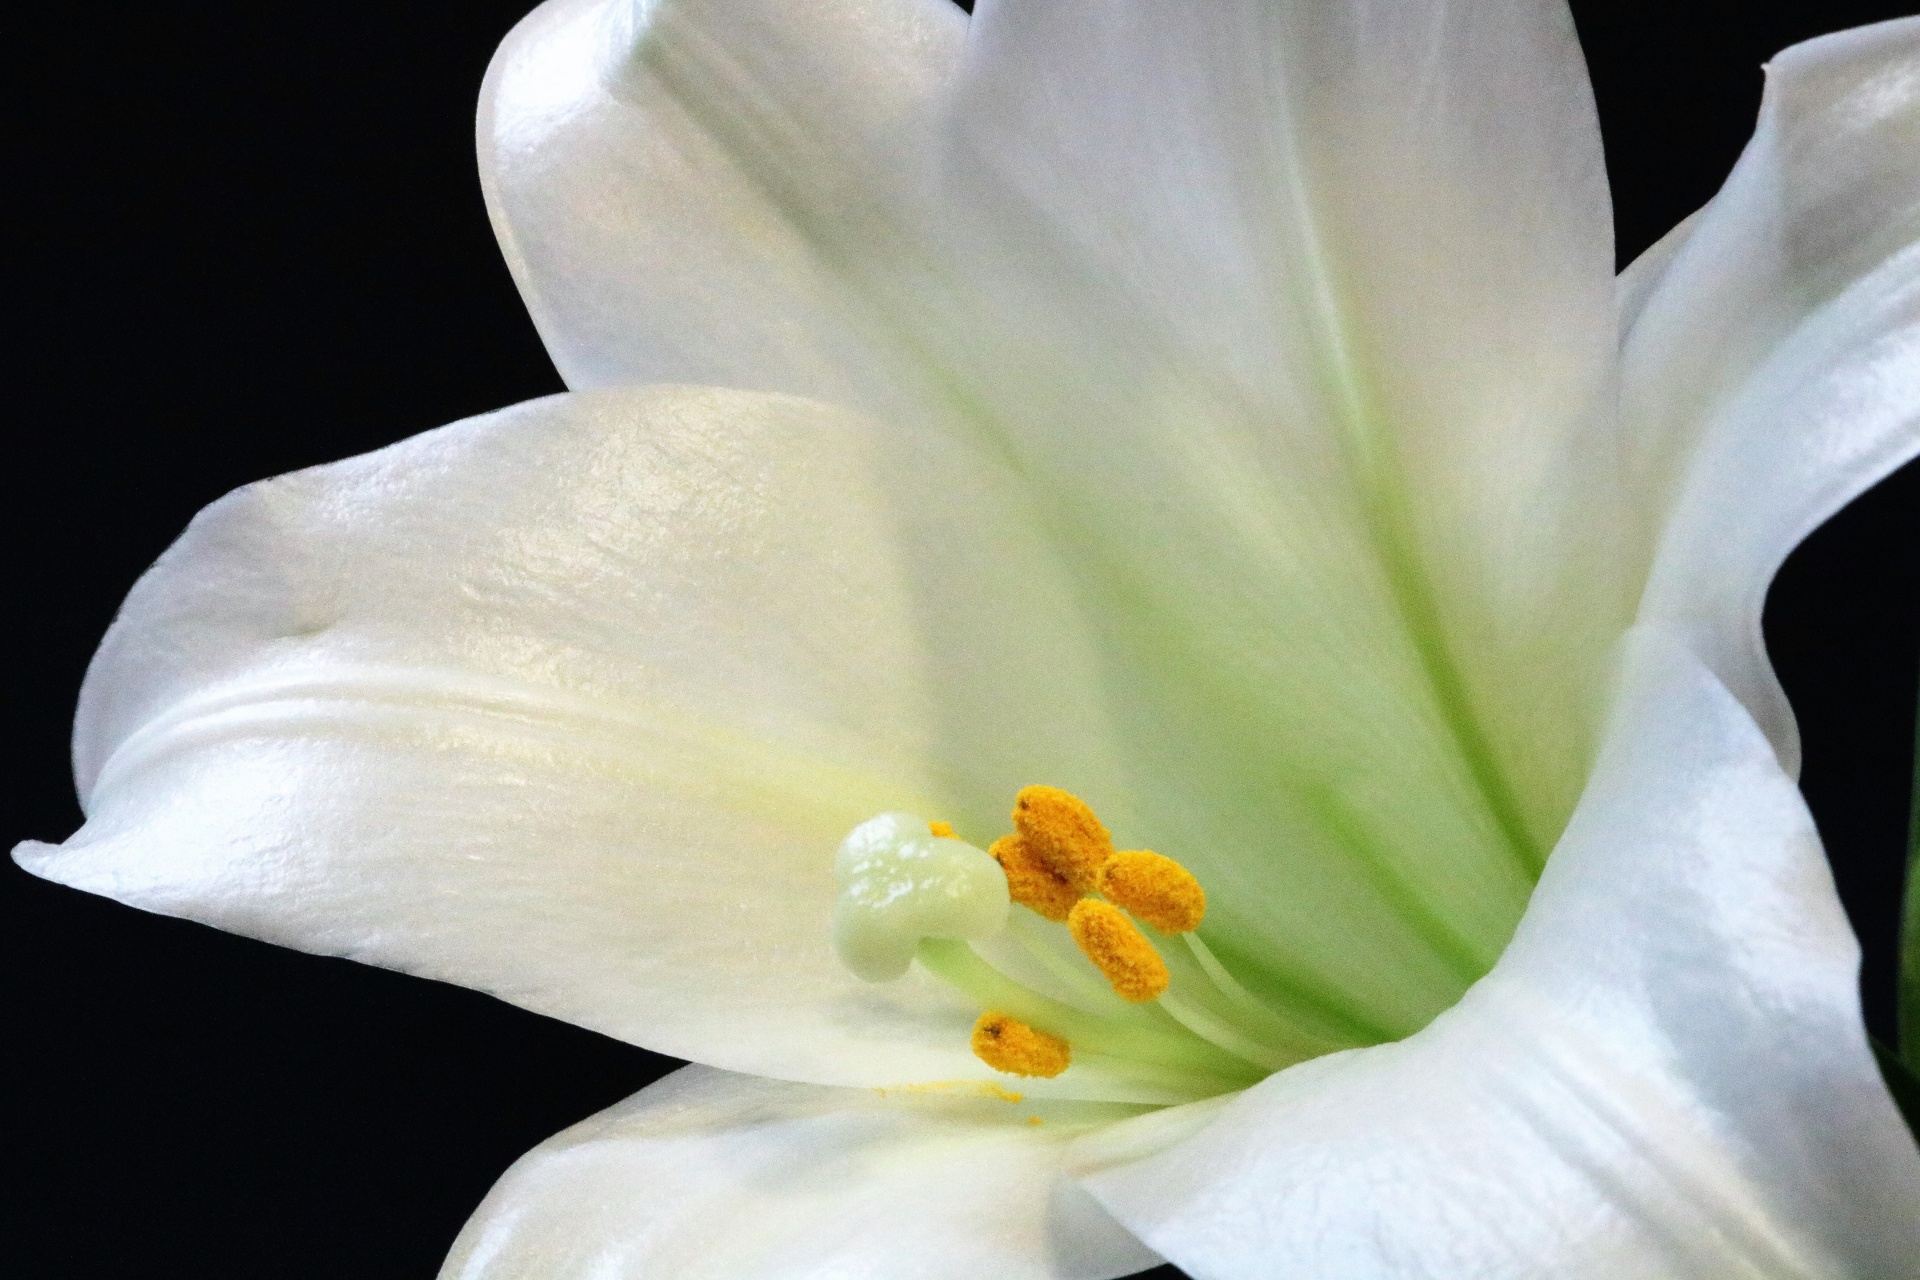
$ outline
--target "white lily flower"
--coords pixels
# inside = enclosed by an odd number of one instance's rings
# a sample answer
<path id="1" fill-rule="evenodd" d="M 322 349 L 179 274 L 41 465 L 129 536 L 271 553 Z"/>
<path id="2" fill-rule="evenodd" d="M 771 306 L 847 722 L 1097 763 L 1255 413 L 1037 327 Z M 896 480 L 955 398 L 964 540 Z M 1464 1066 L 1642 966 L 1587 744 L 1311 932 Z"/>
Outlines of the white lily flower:
<path id="1" fill-rule="evenodd" d="M 87 676 L 74 744 L 88 824 L 63 846 L 22 845 L 15 857 L 46 878 L 265 939 L 462 983 L 695 1063 L 528 1154 L 494 1189 L 448 1259 L 447 1277 L 1118 1276 L 1168 1258 L 1196 1277 L 1911 1277 L 1920 1272 L 1920 1157 L 1871 1060 L 1854 987 L 1858 956 L 1797 788 L 1794 724 L 1759 642 L 1766 583 L 1800 537 L 1920 448 L 1920 19 L 1798 45 L 1773 63 L 1758 133 L 1720 196 L 1616 281 L 1599 134 L 1571 23 L 1558 0 L 997 1 L 967 19 L 943 0 L 549 0 L 511 35 L 490 72 L 479 119 L 483 174 L 501 242 L 572 392 L 240 491 L 211 506 L 135 588 Z M 1176 858 L 1205 891 L 1197 932 L 1122 932 L 1165 965 L 1164 994 L 1113 987 L 982 853 L 1032 783 L 1084 796 L 1121 843 Z M 1033 1053 L 970 1047 L 989 1018 Z"/>

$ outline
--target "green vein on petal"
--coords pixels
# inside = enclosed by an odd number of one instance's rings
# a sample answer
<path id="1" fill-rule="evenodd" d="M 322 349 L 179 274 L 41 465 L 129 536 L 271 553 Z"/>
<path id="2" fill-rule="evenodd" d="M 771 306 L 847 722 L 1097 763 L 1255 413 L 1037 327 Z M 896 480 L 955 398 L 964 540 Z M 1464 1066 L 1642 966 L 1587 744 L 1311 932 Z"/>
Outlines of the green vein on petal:
<path id="1" fill-rule="evenodd" d="M 1266 702 L 1288 696 L 1284 686 L 1250 690 L 1209 658 L 1201 632 L 1209 613 L 1203 600 L 1165 599 L 1166 584 L 1141 583 L 1119 546 L 1104 545 L 1099 512 L 1053 512 L 1062 544 L 1074 553 L 1101 614 L 1122 622 L 1119 648 L 1129 652 L 1117 678 L 1179 684 L 1180 698 L 1150 696 L 1160 707 L 1209 708 L 1205 723 L 1238 726 L 1196 765 L 1219 775 L 1193 793 L 1214 796 L 1228 813 L 1252 805 L 1273 815 L 1289 808 L 1316 827 L 1319 851 L 1339 859 L 1373 900 L 1356 904 L 1355 926 L 1387 920 L 1426 948 L 1436 963 L 1398 989 L 1364 996 L 1256 927 L 1266 913 L 1255 900 L 1213 915 L 1206 937 L 1240 981 L 1315 1033 L 1362 1045 L 1398 1038 L 1417 1030 L 1492 967 L 1544 863 L 1556 814 L 1529 811 L 1506 772 L 1495 731 L 1483 722 L 1412 528 L 1394 432 L 1366 385 L 1367 354 L 1353 332 L 1334 270 L 1317 260 L 1326 399 L 1346 443 L 1363 536 L 1381 569 L 1389 603 L 1423 688 L 1414 696 L 1431 706 L 1441 733 L 1432 744 L 1450 753 L 1473 797 L 1417 796 L 1382 821 L 1337 777 L 1319 775 L 1281 749 L 1288 716 Z M 808 187 L 805 138 L 786 135 L 790 122 L 762 120 L 715 93 L 735 78 L 723 47 L 669 6 L 648 14 L 651 29 L 631 55 L 695 116 L 827 266 L 839 270 L 903 363 L 916 367 L 933 400 L 946 404 L 980 447 L 1045 495 L 1050 466 L 1018 449 L 1019 431 L 972 380 L 895 313 L 899 280 L 876 280 L 861 264 L 877 255 L 926 288 L 952 286 L 937 263 L 889 221 L 890 209 L 866 205 L 855 211 L 863 233 L 854 252 L 837 202 Z M 1249 819 L 1214 829 L 1220 856 L 1273 864 L 1251 868 L 1242 888 L 1283 895 L 1285 854 L 1249 838 L 1279 825 Z M 1451 811 L 1431 829 L 1453 833 L 1424 847 L 1425 866 L 1408 865 L 1398 837 L 1422 815 Z M 1311 191 L 1295 192 L 1317 257 L 1321 253 Z M 1514 899 L 1489 910 L 1490 891 Z M 1430 775 L 1403 780 L 1417 790 L 1432 780 Z"/>

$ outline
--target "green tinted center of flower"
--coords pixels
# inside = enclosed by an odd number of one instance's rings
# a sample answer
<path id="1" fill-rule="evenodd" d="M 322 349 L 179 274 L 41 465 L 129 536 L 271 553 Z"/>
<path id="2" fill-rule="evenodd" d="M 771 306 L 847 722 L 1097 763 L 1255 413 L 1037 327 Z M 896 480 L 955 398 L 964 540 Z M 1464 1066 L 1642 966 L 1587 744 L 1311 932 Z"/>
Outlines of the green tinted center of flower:
<path id="1" fill-rule="evenodd" d="M 1137 1083 L 1145 1094 L 1176 1102 L 1242 1088 L 1277 1070 L 1337 1047 L 1306 1037 L 1241 983 L 1195 931 L 1207 911 L 1205 889 L 1178 861 L 1150 850 L 1117 850 L 1106 828 L 1083 802 L 1063 790 L 1035 786 L 1022 790 L 1011 813 L 1015 829 L 983 850 L 958 838 L 949 826 L 902 813 L 882 814 L 853 830 L 836 856 L 839 896 L 832 922 L 836 949 L 847 968 L 870 982 L 897 980 L 915 960 L 983 1010 L 971 1036 L 971 1050 L 987 1065 L 1008 1076 L 1054 1078 L 1087 1064 Z"/>

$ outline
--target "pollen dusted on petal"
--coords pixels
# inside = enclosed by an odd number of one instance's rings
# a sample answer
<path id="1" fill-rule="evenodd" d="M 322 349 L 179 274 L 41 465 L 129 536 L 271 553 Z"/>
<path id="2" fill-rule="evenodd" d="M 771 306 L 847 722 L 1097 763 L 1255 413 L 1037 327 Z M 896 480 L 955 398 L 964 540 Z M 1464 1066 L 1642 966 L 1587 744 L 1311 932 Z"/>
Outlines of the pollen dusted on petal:
<path id="1" fill-rule="evenodd" d="M 1050 1078 L 1060 1075 L 1071 1065 L 1071 1048 L 1067 1041 L 1039 1031 L 1005 1014 L 989 1012 L 980 1017 L 971 1034 L 971 1049 L 977 1057 L 995 1070 L 1020 1076 Z"/>
<path id="2" fill-rule="evenodd" d="M 1108 902 L 1090 898 L 1081 900 L 1069 913 L 1068 926 L 1074 941 L 1109 981 L 1114 991 L 1124 999 L 1136 1003 L 1155 1000 L 1167 989 L 1171 976 L 1162 957 L 1126 914 Z"/>
<path id="3" fill-rule="evenodd" d="M 988 851 L 1005 873 L 1011 899 L 1052 921 L 1062 922 L 1083 895 L 1036 856 L 1022 836 L 1011 833 L 995 841 Z"/>
<path id="4" fill-rule="evenodd" d="M 957 838 L 955 828 L 949 823 L 942 821 L 930 821 L 928 825 L 930 834 L 936 838 L 952 839 Z"/>
<path id="5" fill-rule="evenodd" d="M 1101 868 L 1098 889 L 1108 899 L 1162 933 L 1190 932 L 1200 924 L 1205 914 L 1206 893 L 1195 877 L 1175 860 L 1147 850 L 1119 851 Z"/>
<path id="6" fill-rule="evenodd" d="M 1110 834 L 1086 803 L 1066 791 L 1036 784 L 1019 791 L 1012 813 L 1013 824 L 1035 854 L 1061 878 L 1083 894 L 1095 891 L 1100 869 L 1115 851 Z"/>

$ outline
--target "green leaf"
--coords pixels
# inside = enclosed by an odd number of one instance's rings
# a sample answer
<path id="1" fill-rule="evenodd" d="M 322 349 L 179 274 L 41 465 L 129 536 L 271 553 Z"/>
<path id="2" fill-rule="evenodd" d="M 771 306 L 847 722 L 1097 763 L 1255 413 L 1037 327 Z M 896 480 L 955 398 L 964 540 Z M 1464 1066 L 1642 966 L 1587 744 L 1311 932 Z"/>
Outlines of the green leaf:
<path id="1" fill-rule="evenodd" d="M 1920 1140 L 1920 1078 L 1901 1062 L 1893 1050 L 1877 1038 L 1871 1038 L 1871 1046 L 1889 1091 L 1910 1128 Z"/>

